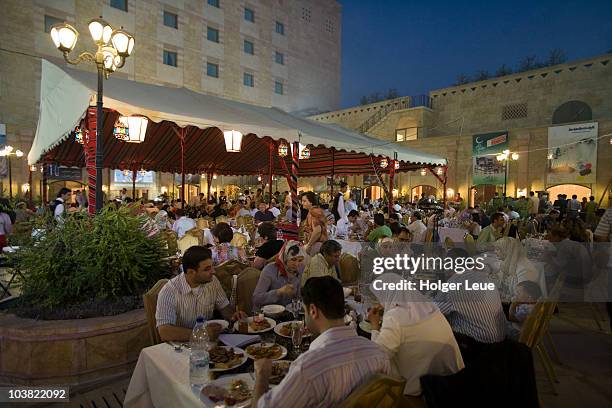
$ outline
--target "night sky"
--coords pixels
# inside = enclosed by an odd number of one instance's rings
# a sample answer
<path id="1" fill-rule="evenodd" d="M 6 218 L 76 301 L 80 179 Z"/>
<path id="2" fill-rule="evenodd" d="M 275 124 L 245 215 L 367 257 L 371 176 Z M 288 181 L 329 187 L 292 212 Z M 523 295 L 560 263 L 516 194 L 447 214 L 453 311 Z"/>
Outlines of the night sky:
<path id="1" fill-rule="evenodd" d="M 382 0 L 340 0 L 342 7 L 342 89 L 341 108 L 358 105 L 361 97 L 378 91 L 385 94 L 389 88 L 396 88 L 400 96 L 426 94 L 429 90 L 451 86 L 461 72 L 470 75 L 480 70 L 487 70 L 493 74 L 503 63 L 514 69 L 525 56 L 534 55 L 544 61 L 551 49 L 561 48 L 569 61 L 612 52 L 612 0 L 590 1 L 436 1 Z"/>

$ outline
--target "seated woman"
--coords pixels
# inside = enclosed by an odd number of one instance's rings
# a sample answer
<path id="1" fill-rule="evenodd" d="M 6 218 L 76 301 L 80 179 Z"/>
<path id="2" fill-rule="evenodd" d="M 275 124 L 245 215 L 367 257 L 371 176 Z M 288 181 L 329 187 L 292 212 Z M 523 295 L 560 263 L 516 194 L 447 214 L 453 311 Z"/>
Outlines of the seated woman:
<path id="1" fill-rule="evenodd" d="M 300 243 L 296 241 L 287 241 L 279 253 L 276 261 L 265 266 L 259 278 L 259 280 L 253 294 L 253 302 L 254 308 L 258 308 L 264 305 L 272 304 L 288 305 L 294 297 L 299 296 L 300 288 L 301 275 L 304 269 L 304 263 L 305 253 Z"/>
<path id="2" fill-rule="evenodd" d="M 477 239 L 482 229 L 480 222 L 481 221 L 479 213 L 472 213 L 471 215 L 471 219 L 466 223 L 468 232 L 472 235 L 474 239 Z"/>
<path id="3" fill-rule="evenodd" d="M 498 240 L 494 243 L 495 252 L 497 256 L 502 262 L 498 276 L 500 286 L 498 287 L 503 302 L 508 302 L 515 297 L 517 284 L 524 281 L 538 282 L 540 274 L 537 268 L 527 257 L 526 251 L 519 240 L 511 237 L 505 237 Z"/>
<path id="4" fill-rule="evenodd" d="M 230 243 L 233 238 L 233 232 L 231 228 L 227 223 L 222 222 L 217 224 L 212 231 L 213 236 L 215 240 L 216 245 L 211 248 L 213 259 L 213 263 L 215 266 L 223 263 L 229 260 L 237 260 L 243 263 L 247 263 L 247 258 L 245 249 L 232 246 Z"/>
<path id="5" fill-rule="evenodd" d="M 257 231 L 263 242 L 263 244 L 259 246 L 255 254 L 255 258 L 253 262 L 253 267 L 260 269 L 264 266 L 267 260 L 278 254 L 284 244 L 284 240 L 278 240 L 276 236 L 276 227 L 270 222 L 263 222 L 258 227 Z"/>
<path id="6" fill-rule="evenodd" d="M 418 291 L 402 290 L 376 290 L 373 283 L 371 290 L 380 303 L 368 312 L 368 318 L 372 327 L 371 339 L 385 350 L 390 357 L 393 373 L 406 379 L 404 395 L 421 395 L 420 378 L 425 375 L 451 375 L 465 368 L 459 347 L 448 322 L 435 304 Z M 386 283 L 399 284 L 403 278 L 393 273 L 386 273 L 377 278 Z M 381 322 L 382 311 L 385 315 Z"/>

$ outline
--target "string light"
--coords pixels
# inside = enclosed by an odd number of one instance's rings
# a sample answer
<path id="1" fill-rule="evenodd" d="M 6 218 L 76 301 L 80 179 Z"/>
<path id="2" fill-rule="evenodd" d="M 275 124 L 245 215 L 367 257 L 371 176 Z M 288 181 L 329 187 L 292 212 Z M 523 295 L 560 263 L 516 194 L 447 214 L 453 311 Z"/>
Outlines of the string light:
<path id="1" fill-rule="evenodd" d="M 388 165 L 388 160 L 386 158 L 382 158 L 380 161 L 380 167 L 382 168 L 386 168 Z"/>

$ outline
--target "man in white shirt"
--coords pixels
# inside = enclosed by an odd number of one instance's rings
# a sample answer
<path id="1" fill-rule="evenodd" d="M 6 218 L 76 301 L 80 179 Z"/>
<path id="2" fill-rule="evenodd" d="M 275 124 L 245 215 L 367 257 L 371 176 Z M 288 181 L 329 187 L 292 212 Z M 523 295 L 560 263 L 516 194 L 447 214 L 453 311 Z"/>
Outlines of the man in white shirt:
<path id="1" fill-rule="evenodd" d="M 55 219 L 60 222 L 63 222 L 63 216 L 66 210 L 66 203 L 70 200 L 71 194 L 71 190 L 63 186 L 57 194 L 57 196 L 53 204 L 54 208 L 53 209 Z"/>
<path id="2" fill-rule="evenodd" d="M 225 320 L 229 320 L 247 316 L 243 311 L 235 312 L 228 299 L 219 281 L 214 274 L 212 255 L 210 249 L 200 246 L 193 246 L 186 251 L 182 259 L 182 264 L 184 272 L 169 281 L 161 290 L 158 296 L 156 314 L 156 325 L 162 341 L 189 341 L 197 317 L 201 316 L 207 319 L 212 318 L 214 309 L 219 311 Z"/>
<path id="3" fill-rule="evenodd" d="M 419 243 L 424 241 L 425 235 L 425 231 L 427 230 L 427 226 L 422 222 L 422 216 L 420 212 L 416 212 L 411 215 L 410 220 L 411 218 L 411 223 L 407 227 L 413 237 L 413 242 Z"/>
<path id="4" fill-rule="evenodd" d="M 348 201 L 345 202 L 345 213 L 347 214 L 354 210 L 357 211 L 358 209 L 358 207 L 353 197 L 351 196 Z"/>
<path id="5" fill-rule="evenodd" d="M 389 359 L 384 350 L 374 343 L 357 335 L 354 329 L 344 324 L 344 298 L 341 284 L 330 276 L 308 279 L 301 293 L 304 305 L 305 324 L 315 338 L 310 345 L 309 350 L 302 354 L 292 363 L 286 376 L 276 387 L 267 392 L 272 367 L 271 360 L 263 358 L 255 361 L 255 372 L 256 378 L 251 407 L 336 407 L 350 395 L 352 391 L 369 380 L 372 375 L 378 373 L 389 375 L 391 371 Z"/>
<path id="6" fill-rule="evenodd" d="M 520 214 L 514 210 L 513 206 L 512 205 L 508 205 L 507 204 L 505 213 L 508 217 L 508 221 L 511 221 L 516 219 L 520 219 Z"/>
<path id="7" fill-rule="evenodd" d="M 574 194 L 568 204 L 568 216 L 571 218 L 576 218 L 581 208 L 581 204 L 579 200 L 578 202 L 577 195 Z"/>
<path id="8" fill-rule="evenodd" d="M 274 215 L 274 218 L 277 218 L 280 214 L 281 212 L 279 208 L 278 209 L 278 204 L 276 198 L 272 198 L 271 200 L 270 207 L 268 210 L 270 212 Z"/>
<path id="9" fill-rule="evenodd" d="M 536 197 L 534 192 L 530 190 L 530 195 L 528 203 L 528 213 L 529 215 L 534 217 L 538 214 L 540 201 L 538 197 Z"/>
<path id="10" fill-rule="evenodd" d="M 186 232 L 196 227 L 197 225 L 195 221 L 185 215 L 185 211 L 182 209 L 177 209 L 175 213 L 177 218 L 177 219 L 173 225 L 172 229 L 177 233 L 178 239 L 182 238 Z"/>

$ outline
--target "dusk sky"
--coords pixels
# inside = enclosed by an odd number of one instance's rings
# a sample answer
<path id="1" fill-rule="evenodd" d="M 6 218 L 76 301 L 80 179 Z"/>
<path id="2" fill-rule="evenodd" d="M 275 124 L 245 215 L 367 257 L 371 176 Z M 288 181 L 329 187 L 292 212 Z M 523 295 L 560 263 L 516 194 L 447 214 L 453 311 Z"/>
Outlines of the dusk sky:
<path id="1" fill-rule="evenodd" d="M 379 91 L 386 94 L 388 88 L 396 88 L 400 96 L 426 94 L 429 90 L 451 86 L 460 73 L 471 75 L 482 69 L 494 73 L 503 63 L 514 69 L 525 56 L 534 55 L 544 60 L 551 49 L 559 48 L 564 51 L 568 60 L 582 59 L 612 51 L 612 0 L 590 1 L 462 1 L 340 0 L 342 7 L 342 89 L 341 108 L 359 104 L 361 96 Z"/>

